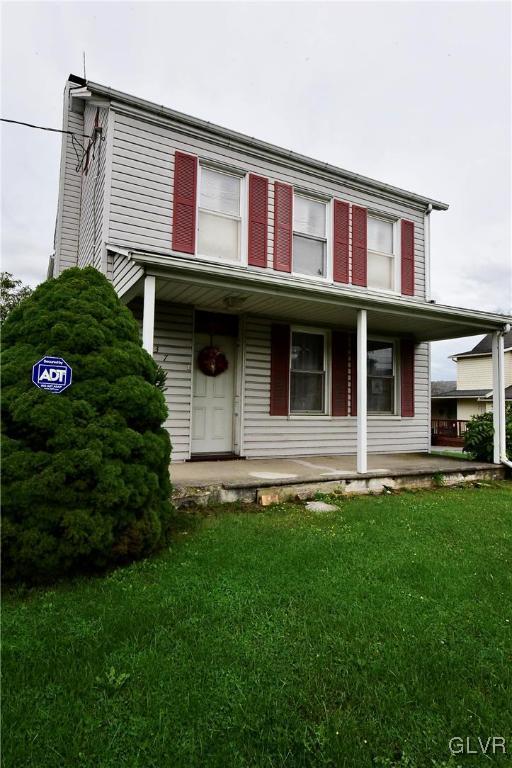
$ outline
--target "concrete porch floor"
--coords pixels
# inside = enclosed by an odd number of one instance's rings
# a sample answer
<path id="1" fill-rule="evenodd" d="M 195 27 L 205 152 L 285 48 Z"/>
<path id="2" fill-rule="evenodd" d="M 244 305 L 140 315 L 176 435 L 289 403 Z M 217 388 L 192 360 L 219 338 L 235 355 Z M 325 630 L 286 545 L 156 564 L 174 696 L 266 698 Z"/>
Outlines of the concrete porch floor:
<path id="1" fill-rule="evenodd" d="M 356 455 L 260 459 L 192 462 L 171 465 L 171 476 L 176 501 L 197 497 L 198 503 L 206 503 L 210 500 L 233 501 L 240 499 L 248 501 L 261 501 L 264 495 L 263 490 L 268 489 L 267 495 L 275 500 L 284 493 L 306 497 L 320 491 L 330 492 L 335 489 L 348 493 L 380 492 L 386 488 L 425 487 L 432 485 L 434 476 L 441 474 L 451 483 L 503 477 L 503 468 L 495 465 L 421 453 L 368 454 L 368 472 L 363 475 L 356 473 Z"/>

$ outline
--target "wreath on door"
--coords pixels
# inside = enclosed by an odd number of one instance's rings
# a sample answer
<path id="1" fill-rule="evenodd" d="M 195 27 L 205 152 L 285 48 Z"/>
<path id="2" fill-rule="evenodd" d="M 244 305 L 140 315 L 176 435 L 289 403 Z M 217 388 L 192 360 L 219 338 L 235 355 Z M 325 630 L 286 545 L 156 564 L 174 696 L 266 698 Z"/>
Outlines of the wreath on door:
<path id="1" fill-rule="evenodd" d="M 228 367 L 228 361 L 225 355 L 220 348 L 212 345 L 203 348 L 198 354 L 197 362 L 199 368 L 204 375 L 212 377 L 216 377 L 226 371 Z"/>

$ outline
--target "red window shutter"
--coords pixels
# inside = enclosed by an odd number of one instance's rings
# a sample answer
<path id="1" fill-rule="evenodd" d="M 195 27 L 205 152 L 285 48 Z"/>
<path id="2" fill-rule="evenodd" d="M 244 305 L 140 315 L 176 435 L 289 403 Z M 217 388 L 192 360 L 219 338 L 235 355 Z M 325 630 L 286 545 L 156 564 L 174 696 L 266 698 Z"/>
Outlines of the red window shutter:
<path id="1" fill-rule="evenodd" d="M 175 157 L 173 212 L 173 221 L 172 244 L 173 249 L 181 252 L 195 254 L 196 223 L 197 168 L 199 162 L 195 156 L 176 151 Z"/>
<path id="2" fill-rule="evenodd" d="M 349 204 L 338 200 L 334 200 L 334 216 L 333 239 L 333 277 L 335 282 L 345 283 L 349 283 Z"/>
<path id="3" fill-rule="evenodd" d="M 414 223 L 403 219 L 401 222 L 401 293 L 404 295 L 414 295 Z"/>
<path id="4" fill-rule="evenodd" d="M 355 334 L 350 335 L 350 390 L 351 416 L 357 416 L 357 338 Z"/>
<path id="5" fill-rule="evenodd" d="M 414 417 L 415 413 L 414 390 L 414 363 L 415 357 L 413 340 L 401 340 L 400 353 L 401 389 L 401 413 L 402 417 Z"/>
<path id="6" fill-rule="evenodd" d="M 249 265 L 267 268 L 267 243 L 268 221 L 268 179 L 250 173 L 249 178 L 249 189 L 248 258 Z"/>
<path id="7" fill-rule="evenodd" d="M 272 324 L 271 329 L 271 370 L 270 393 L 270 415 L 275 416 L 288 416 L 289 410 L 289 376 L 290 354 L 290 329 L 288 325 L 280 324 Z"/>
<path id="8" fill-rule="evenodd" d="M 346 332 L 333 331 L 332 335 L 332 414 L 334 416 L 348 416 L 348 376 L 349 370 L 348 366 L 349 336 Z"/>
<path id="9" fill-rule="evenodd" d="M 292 249 L 292 239 L 293 193 L 293 188 L 286 184 L 275 182 L 274 189 L 274 269 L 280 271 L 291 272 Z"/>
<path id="10" fill-rule="evenodd" d="M 352 206 L 352 284 L 367 287 L 367 209 L 356 205 Z"/>

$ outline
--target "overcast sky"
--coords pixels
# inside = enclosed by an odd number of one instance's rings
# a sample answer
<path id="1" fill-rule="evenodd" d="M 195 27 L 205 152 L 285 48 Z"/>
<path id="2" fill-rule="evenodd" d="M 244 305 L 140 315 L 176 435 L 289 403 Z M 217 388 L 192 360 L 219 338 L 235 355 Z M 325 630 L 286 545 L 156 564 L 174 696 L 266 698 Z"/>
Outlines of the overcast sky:
<path id="1" fill-rule="evenodd" d="M 86 51 L 87 78 L 366 175 L 450 203 L 449 211 L 432 213 L 432 293 L 438 302 L 474 308 L 510 312 L 512 303 L 511 214 L 511 4 L 488 2 L 230 3 L 98 3 L 2 3 L 2 116 L 52 127 L 61 127 L 63 86 L 69 73 L 83 75 L 82 50 Z M 34 286 L 44 278 L 52 247 L 57 199 L 60 149 L 60 135 L 7 125 L 2 131 L 2 268 Z M 476 339 L 434 343 L 432 378 L 455 378 L 455 368 L 446 355 L 471 347 Z"/>

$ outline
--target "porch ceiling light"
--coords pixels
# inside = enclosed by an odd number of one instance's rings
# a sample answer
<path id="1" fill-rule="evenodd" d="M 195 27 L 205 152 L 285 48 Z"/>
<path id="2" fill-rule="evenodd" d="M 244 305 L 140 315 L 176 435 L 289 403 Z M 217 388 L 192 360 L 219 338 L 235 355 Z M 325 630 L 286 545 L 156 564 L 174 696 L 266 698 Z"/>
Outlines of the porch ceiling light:
<path id="1" fill-rule="evenodd" d="M 237 295 L 225 296 L 223 300 L 224 306 L 228 309 L 238 309 L 243 306 L 243 305 L 247 300 L 248 296 Z"/>

